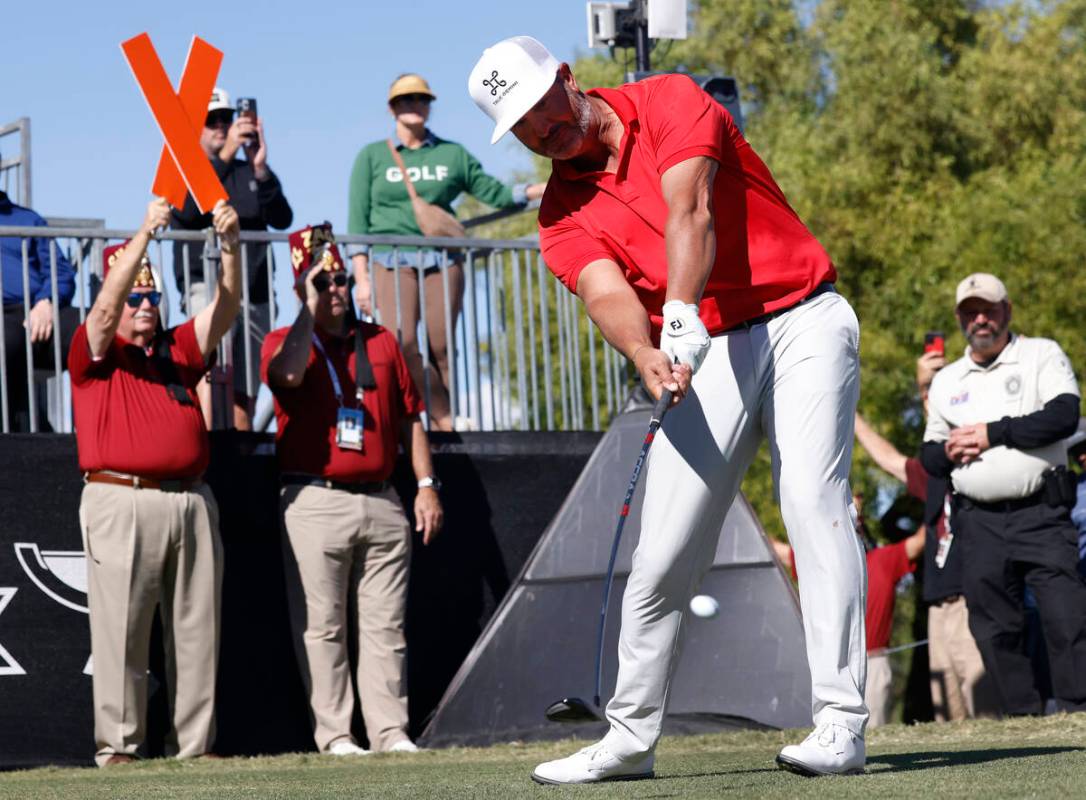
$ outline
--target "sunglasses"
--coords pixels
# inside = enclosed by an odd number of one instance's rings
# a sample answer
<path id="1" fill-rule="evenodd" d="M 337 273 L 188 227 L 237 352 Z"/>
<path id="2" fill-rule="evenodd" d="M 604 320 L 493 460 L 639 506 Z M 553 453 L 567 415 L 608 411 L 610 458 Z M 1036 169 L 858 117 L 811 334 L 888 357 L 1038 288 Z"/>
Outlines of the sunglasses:
<path id="1" fill-rule="evenodd" d="M 229 127 L 233 121 L 233 112 L 229 111 L 217 111 L 208 115 L 205 122 L 205 127 L 211 129 L 219 127 Z"/>
<path id="2" fill-rule="evenodd" d="M 320 292 L 326 291 L 332 283 L 338 287 L 345 287 L 348 283 L 348 276 L 343 272 L 337 272 L 330 276 L 322 274 L 316 276 L 313 280 L 314 287 Z"/>
<path id="3" fill-rule="evenodd" d="M 162 298 L 162 293 L 158 291 L 152 291 L 146 293 L 134 292 L 128 295 L 126 302 L 127 306 L 134 309 L 138 309 L 142 304 L 144 300 L 148 301 L 152 308 L 158 308 Z"/>
<path id="4" fill-rule="evenodd" d="M 393 102 L 401 101 L 410 102 L 418 102 L 429 103 L 433 100 L 429 95 L 416 93 L 400 95 L 394 98 Z"/>

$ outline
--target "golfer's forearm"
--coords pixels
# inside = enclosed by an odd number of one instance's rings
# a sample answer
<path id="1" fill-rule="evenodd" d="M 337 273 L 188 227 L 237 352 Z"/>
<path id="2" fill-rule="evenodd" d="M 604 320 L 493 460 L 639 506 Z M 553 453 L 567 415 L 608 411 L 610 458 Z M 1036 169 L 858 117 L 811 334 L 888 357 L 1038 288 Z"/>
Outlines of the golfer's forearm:
<path id="1" fill-rule="evenodd" d="M 603 294 L 586 303 L 586 310 L 607 341 L 632 361 L 638 349 L 645 346 L 652 346 L 651 331 L 648 314 L 640 303 L 623 293 Z"/>
<path id="2" fill-rule="evenodd" d="M 666 245 L 668 261 L 668 279 L 666 301 L 677 300 L 690 304 L 698 304 L 715 261 L 716 253 L 716 242 L 712 214 L 708 208 L 694 208 L 682 211 L 673 211 L 669 214 L 666 229 Z"/>

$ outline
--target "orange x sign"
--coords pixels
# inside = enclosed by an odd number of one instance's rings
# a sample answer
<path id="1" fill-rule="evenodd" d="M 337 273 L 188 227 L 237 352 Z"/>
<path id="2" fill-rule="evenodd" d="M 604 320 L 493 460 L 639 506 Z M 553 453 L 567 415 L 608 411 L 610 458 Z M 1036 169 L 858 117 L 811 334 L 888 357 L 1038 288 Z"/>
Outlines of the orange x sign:
<path id="1" fill-rule="evenodd" d="M 121 48 L 165 141 L 152 189 L 155 194 L 164 197 L 178 210 L 184 205 L 186 187 L 202 213 L 208 213 L 219 200 L 227 200 L 228 196 L 199 142 L 199 133 L 202 128 L 207 106 L 222 59 L 222 53 L 198 37 L 193 37 L 180 86 L 180 93 L 176 95 L 147 33 L 143 33 L 122 43 Z"/>

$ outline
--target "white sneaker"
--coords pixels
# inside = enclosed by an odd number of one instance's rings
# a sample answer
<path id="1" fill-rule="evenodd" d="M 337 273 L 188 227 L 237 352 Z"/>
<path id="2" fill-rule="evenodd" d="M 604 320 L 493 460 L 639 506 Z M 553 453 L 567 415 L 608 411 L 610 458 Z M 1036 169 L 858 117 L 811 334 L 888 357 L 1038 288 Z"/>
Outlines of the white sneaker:
<path id="1" fill-rule="evenodd" d="M 459 415 L 454 418 L 454 424 L 453 429 L 459 432 L 468 431 L 466 432 L 475 431 L 478 429 L 473 418 Z"/>
<path id="2" fill-rule="evenodd" d="M 538 765 L 530 776 L 534 781 L 541 784 L 580 784 L 607 781 L 632 780 L 645 779 L 654 777 L 654 758 L 651 754 L 637 761 L 625 761 L 611 754 L 603 743 L 599 742 L 583 749 L 566 758 L 548 762 Z"/>
<path id="3" fill-rule="evenodd" d="M 777 757 L 776 762 L 780 768 L 805 776 L 816 776 L 863 773 L 866 757 L 864 740 L 841 725 L 826 723 L 817 727 L 801 744 L 785 746 Z"/>
<path id="4" fill-rule="evenodd" d="M 365 749 L 348 739 L 342 739 L 332 744 L 328 751 L 331 755 L 340 756 L 370 755 L 371 751 Z"/>
<path id="5" fill-rule="evenodd" d="M 417 753 L 420 749 L 415 743 L 408 739 L 403 739 L 398 741 L 388 748 L 386 752 L 413 753 Z"/>

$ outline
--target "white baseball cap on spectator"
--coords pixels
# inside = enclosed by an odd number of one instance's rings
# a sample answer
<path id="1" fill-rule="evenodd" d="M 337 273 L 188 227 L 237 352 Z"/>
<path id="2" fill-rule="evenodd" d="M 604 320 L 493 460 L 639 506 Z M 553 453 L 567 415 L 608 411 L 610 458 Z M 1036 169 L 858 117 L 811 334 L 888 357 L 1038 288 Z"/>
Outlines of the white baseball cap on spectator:
<path id="1" fill-rule="evenodd" d="M 959 283 L 956 293 L 956 307 L 969 298 L 979 298 L 992 303 L 999 303 L 1007 300 L 1008 294 L 1005 286 L 1001 280 L 995 276 L 987 273 L 973 273 Z"/>
<path id="2" fill-rule="evenodd" d="M 212 92 L 207 110 L 209 113 L 220 110 L 227 110 L 233 112 L 234 110 L 230 102 L 230 98 L 227 91 L 219 87 L 215 87 Z"/>
<path id="3" fill-rule="evenodd" d="M 495 126 L 491 139 L 493 145 L 518 122 L 543 96 L 553 85 L 560 63 L 540 42 L 530 36 L 513 36 L 487 48 L 472 70 L 468 82 L 469 92 L 476 105 L 494 121 Z"/>

